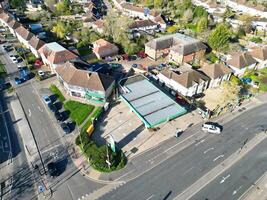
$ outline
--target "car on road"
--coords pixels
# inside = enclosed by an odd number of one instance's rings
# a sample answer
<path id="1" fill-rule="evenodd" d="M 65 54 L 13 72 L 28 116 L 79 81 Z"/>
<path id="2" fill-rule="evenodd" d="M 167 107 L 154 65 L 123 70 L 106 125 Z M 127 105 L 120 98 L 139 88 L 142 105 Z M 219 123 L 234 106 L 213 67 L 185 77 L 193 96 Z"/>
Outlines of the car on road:
<path id="1" fill-rule="evenodd" d="M 47 168 L 48 174 L 52 177 L 59 176 L 59 171 L 57 166 L 55 162 L 51 162 L 47 164 Z"/>
<path id="2" fill-rule="evenodd" d="M 57 120 L 58 121 L 63 121 L 64 120 L 64 116 L 62 115 L 63 114 L 58 111 L 57 111 L 55 112 L 54 113 L 55 117 Z"/>
<path id="3" fill-rule="evenodd" d="M 68 123 L 63 122 L 63 123 L 60 124 L 61 127 L 65 134 L 67 134 L 71 132 L 70 128 L 68 124 Z"/>
<path id="4" fill-rule="evenodd" d="M 222 130 L 222 127 L 220 126 L 216 123 L 211 122 L 207 122 L 202 125 L 202 129 L 205 133 L 206 132 L 217 134 L 220 134 Z"/>
<path id="5" fill-rule="evenodd" d="M 56 112 L 57 110 L 56 106 L 52 103 L 48 104 L 49 109 L 53 112 Z"/>
<path id="6" fill-rule="evenodd" d="M 52 102 L 49 96 L 45 95 L 44 94 L 43 99 L 46 104 L 51 104 Z"/>

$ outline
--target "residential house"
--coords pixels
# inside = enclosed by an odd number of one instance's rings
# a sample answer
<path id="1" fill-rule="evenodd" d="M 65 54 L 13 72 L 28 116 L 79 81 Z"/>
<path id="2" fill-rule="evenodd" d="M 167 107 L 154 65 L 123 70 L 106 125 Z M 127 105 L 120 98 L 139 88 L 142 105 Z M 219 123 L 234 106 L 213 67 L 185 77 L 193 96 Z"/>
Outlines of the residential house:
<path id="1" fill-rule="evenodd" d="M 14 20 L 11 20 L 8 24 L 9 30 L 15 37 L 16 35 L 15 29 L 19 28 L 19 26 L 22 26 L 20 23 L 13 19 Z"/>
<path id="2" fill-rule="evenodd" d="M 181 73 L 178 71 L 174 71 L 167 69 L 165 69 L 160 72 L 157 76 L 159 81 L 163 83 L 168 87 L 184 96 L 188 97 L 192 97 L 195 95 L 203 93 L 207 88 L 209 83 L 210 78 L 199 72 L 195 70 L 191 70 Z"/>
<path id="3" fill-rule="evenodd" d="M 38 51 L 41 47 L 45 45 L 45 42 L 38 38 L 39 37 L 33 36 L 29 41 L 29 47 L 31 51 L 35 56 L 35 57 L 39 58 L 40 56 L 39 52 Z"/>
<path id="4" fill-rule="evenodd" d="M 243 75 L 247 69 L 253 69 L 255 68 L 257 64 L 257 60 L 252 57 L 249 52 L 244 52 L 240 53 L 236 53 L 232 54 L 230 59 L 226 61 L 226 63 L 233 71 L 234 75 L 238 76 L 239 77 Z"/>
<path id="5" fill-rule="evenodd" d="M 76 60 L 78 57 L 77 55 L 63 47 L 57 43 L 55 42 L 51 42 L 53 43 L 48 43 L 42 46 L 38 51 L 41 56 L 43 63 L 49 66 L 52 72 L 55 72 L 56 67 L 65 63 L 68 61 Z"/>
<path id="6" fill-rule="evenodd" d="M 132 31 L 145 31 L 158 29 L 158 24 L 149 19 L 147 20 L 138 20 L 134 22 L 134 23 L 129 26 L 129 29 Z"/>
<path id="7" fill-rule="evenodd" d="M 93 29 L 94 30 L 101 34 L 105 33 L 104 32 L 104 29 L 105 25 L 104 20 L 95 20 L 97 21 L 93 21 L 91 24 L 91 25 Z"/>
<path id="8" fill-rule="evenodd" d="M 145 44 L 145 52 L 151 59 L 156 60 L 161 57 L 163 57 L 169 55 L 169 60 L 178 64 L 191 61 L 195 59 L 199 59 L 204 56 L 206 48 L 208 48 L 199 40 L 195 39 L 183 34 L 177 33 L 175 34 L 169 35 L 154 39 L 151 41 Z"/>
<path id="9" fill-rule="evenodd" d="M 30 48 L 29 41 L 33 36 L 34 38 L 34 34 L 29 31 L 23 26 L 22 25 L 17 28 L 15 30 L 16 35 L 20 43 L 22 43 L 26 48 Z"/>
<path id="10" fill-rule="evenodd" d="M 114 56 L 118 54 L 119 48 L 115 45 L 103 39 L 96 40 L 98 41 L 93 42 L 93 51 L 97 57 L 98 59 L 102 59 L 102 58 Z"/>
<path id="11" fill-rule="evenodd" d="M 10 14 L 6 12 L 2 9 L 0 9 L 0 19 L 1 23 L 3 26 L 8 27 L 8 23 L 12 21 L 13 19 L 13 18 Z"/>
<path id="12" fill-rule="evenodd" d="M 217 87 L 224 81 L 229 81 L 230 78 L 232 73 L 232 70 L 224 64 L 222 63 L 216 63 L 214 64 L 206 64 L 202 67 L 200 69 L 206 76 L 210 78 L 210 81 L 208 87 L 211 88 Z"/>
<path id="13" fill-rule="evenodd" d="M 263 46 L 265 47 L 260 47 L 256 48 L 249 52 L 249 53 L 258 63 L 257 68 L 263 68 L 267 66 L 267 46 Z"/>
<path id="14" fill-rule="evenodd" d="M 84 70 L 78 69 L 70 62 L 68 62 L 63 65 L 59 66 L 55 69 L 57 77 L 59 81 L 64 87 L 67 93 L 72 96 L 84 98 L 99 103 L 105 103 L 114 90 L 115 84 L 115 80 L 111 77 L 100 73 Z"/>

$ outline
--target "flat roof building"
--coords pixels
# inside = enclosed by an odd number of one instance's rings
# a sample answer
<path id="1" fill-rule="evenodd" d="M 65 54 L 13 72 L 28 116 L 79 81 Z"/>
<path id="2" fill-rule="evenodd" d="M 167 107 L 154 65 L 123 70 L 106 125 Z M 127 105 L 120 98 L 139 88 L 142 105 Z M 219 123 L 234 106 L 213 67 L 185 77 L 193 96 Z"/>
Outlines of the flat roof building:
<path id="1" fill-rule="evenodd" d="M 124 93 L 120 96 L 124 101 L 136 115 L 140 118 L 147 128 L 152 128 L 164 122 L 168 121 L 184 114 L 188 111 L 184 108 L 178 104 L 150 82 L 149 80 L 142 75 L 136 75 L 122 80 L 121 86 Z"/>

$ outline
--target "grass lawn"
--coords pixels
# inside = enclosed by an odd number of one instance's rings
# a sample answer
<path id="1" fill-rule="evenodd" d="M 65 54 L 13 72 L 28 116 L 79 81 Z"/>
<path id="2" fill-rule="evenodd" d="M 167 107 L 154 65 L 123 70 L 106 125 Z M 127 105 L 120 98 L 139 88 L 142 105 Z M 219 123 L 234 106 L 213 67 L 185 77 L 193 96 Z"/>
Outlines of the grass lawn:
<path id="1" fill-rule="evenodd" d="M 81 132 L 83 132 L 87 130 L 92 123 L 92 121 L 94 118 L 98 118 L 101 113 L 102 113 L 103 109 L 102 107 L 97 107 L 93 113 L 92 112 L 91 116 L 83 126 L 81 129 Z"/>
<path id="2" fill-rule="evenodd" d="M 3 63 L 2 65 L 0 62 L 0 76 L 4 76 L 6 73 L 6 71 Z"/>
<path id="3" fill-rule="evenodd" d="M 70 111 L 70 115 L 71 119 L 77 123 L 77 125 L 79 125 L 83 123 L 84 121 L 88 116 L 93 111 L 94 107 L 93 105 L 84 104 L 79 102 L 70 100 L 65 103 L 64 106 L 65 109 Z"/>
<path id="4" fill-rule="evenodd" d="M 65 98 L 61 92 L 56 86 L 52 84 L 49 89 L 50 89 L 51 92 L 56 95 L 59 100 L 59 101 L 64 102 L 65 100 Z"/>

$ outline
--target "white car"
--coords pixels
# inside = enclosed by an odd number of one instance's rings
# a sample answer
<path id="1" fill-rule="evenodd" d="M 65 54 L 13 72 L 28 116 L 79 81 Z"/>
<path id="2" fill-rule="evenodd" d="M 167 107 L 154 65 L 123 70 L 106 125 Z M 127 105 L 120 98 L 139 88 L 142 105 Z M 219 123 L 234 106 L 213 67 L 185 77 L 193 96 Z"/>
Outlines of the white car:
<path id="1" fill-rule="evenodd" d="M 11 57 L 12 62 L 14 63 L 18 63 L 18 62 L 17 58 L 13 57 Z"/>
<path id="2" fill-rule="evenodd" d="M 202 126 L 202 130 L 205 132 L 213 133 L 216 134 L 220 134 L 222 130 L 221 127 L 220 128 L 217 124 L 210 122 L 206 122 L 208 123 L 204 123 Z"/>
<path id="3" fill-rule="evenodd" d="M 38 70 L 38 74 L 41 78 L 42 77 L 45 75 L 44 71 L 40 70 Z"/>

